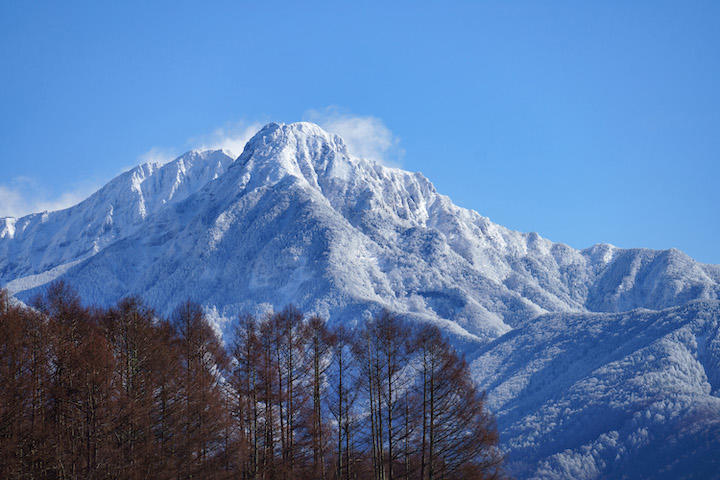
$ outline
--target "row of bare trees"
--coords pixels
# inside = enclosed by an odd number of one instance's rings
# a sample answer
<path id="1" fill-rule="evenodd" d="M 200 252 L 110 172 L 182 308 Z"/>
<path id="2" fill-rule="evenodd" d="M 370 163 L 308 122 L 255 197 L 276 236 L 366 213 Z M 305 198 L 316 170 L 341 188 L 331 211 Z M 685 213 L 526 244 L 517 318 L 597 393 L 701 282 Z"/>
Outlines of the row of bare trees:
<path id="1" fill-rule="evenodd" d="M 126 299 L 109 309 L 84 308 L 76 294 L 62 283 L 54 284 L 29 308 L 12 305 L 5 293 L 0 291 L 0 478 L 66 479 L 225 478 L 254 479 L 419 479 L 494 478 L 500 475 L 497 435 L 480 393 L 470 379 L 467 364 L 456 354 L 435 326 L 415 328 L 386 312 L 351 332 L 340 326 L 329 327 L 320 317 L 306 318 L 293 306 L 259 320 L 246 314 L 236 321 L 233 338 L 224 345 L 198 305 L 188 302 L 179 306 L 169 321 L 161 319 L 136 299 Z"/>

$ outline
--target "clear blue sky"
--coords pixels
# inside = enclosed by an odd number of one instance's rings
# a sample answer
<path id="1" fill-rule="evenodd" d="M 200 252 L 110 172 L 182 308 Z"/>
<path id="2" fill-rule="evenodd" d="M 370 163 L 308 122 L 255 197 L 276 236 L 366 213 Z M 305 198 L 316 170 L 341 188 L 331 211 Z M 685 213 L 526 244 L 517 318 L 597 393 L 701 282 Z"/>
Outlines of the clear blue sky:
<path id="1" fill-rule="evenodd" d="M 503 225 L 583 248 L 602 241 L 626 247 L 680 248 L 703 262 L 720 262 L 720 2 L 503 2 L 135 2 L 3 2 L 0 6 L 0 202 L 50 202 L 104 182 L 154 148 L 179 151 L 217 129 L 273 120 L 287 122 L 308 118 L 308 110 L 334 109 L 347 115 L 373 116 L 391 130 L 397 142 L 394 161 L 409 170 L 422 172 L 457 203 L 476 210 Z"/>

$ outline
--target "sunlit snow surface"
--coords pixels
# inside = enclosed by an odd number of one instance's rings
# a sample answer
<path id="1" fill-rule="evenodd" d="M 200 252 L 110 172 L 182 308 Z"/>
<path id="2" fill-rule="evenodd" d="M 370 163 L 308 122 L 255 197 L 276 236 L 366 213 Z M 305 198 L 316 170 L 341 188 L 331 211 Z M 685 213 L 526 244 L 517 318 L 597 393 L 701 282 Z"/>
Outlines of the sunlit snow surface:
<path id="1" fill-rule="evenodd" d="M 47 282 L 60 277 L 74 285 L 87 301 L 107 305 L 126 295 L 139 295 L 165 315 L 182 299 L 201 301 L 218 327 L 226 331 L 231 319 L 244 310 L 259 313 L 293 302 L 307 312 L 318 313 L 335 322 L 356 323 L 384 307 L 415 321 L 437 322 L 465 352 L 477 380 L 488 390 L 489 402 L 498 417 L 510 467 L 520 477 L 560 478 L 651 477 L 717 478 L 720 442 L 718 385 L 720 381 L 719 327 L 720 267 L 700 264 L 676 250 L 619 249 L 606 244 L 581 251 L 529 234 L 511 231 L 472 211 L 457 207 L 423 176 L 351 156 L 342 140 L 307 122 L 287 125 L 269 124 L 248 142 L 242 155 L 235 161 L 220 151 L 190 152 L 167 164 L 144 164 L 118 177 L 82 203 L 66 210 L 0 220 L 0 285 L 7 285 L 21 300 L 29 300 Z"/>

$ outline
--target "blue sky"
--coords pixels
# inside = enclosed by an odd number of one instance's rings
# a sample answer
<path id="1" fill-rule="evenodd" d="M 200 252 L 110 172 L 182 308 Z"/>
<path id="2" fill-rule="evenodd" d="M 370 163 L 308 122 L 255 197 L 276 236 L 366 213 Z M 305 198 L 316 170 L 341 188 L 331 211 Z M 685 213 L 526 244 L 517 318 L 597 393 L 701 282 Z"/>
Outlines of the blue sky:
<path id="1" fill-rule="evenodd" d="M 513 229 L 532 231 L 581 249 L 602 241 L 625 247 L 678 248 L 705 262 L 720 264 L 720 3 L 716 2 L 177 2 L 1 2 L 0 8 L 0 216 L 68 205 L 127 168 L 148 158 L 165 158 L 193 147 L 238 144 L 255 126 L 270 121 L 313 120 L 365 142 L 365 153 L 410 170 L 422 172 L 453 200 Z"/>

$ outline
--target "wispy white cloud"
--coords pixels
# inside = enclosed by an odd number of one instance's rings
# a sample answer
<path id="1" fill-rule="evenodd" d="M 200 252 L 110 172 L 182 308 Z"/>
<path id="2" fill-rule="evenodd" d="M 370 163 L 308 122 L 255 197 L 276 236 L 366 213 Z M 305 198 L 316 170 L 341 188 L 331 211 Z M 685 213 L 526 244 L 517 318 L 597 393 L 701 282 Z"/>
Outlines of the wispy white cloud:
<path id="1" fill-rule="evenodd" d="M 209 149 L 222 149 L 232 157 L 236 157 L 241 154 L 246 143 L 253 135 L 259 131 L 263 124 L 259 122 L 248 122 L 242 121 L 240 122 L 230 123 L 222 127 L 216 129 L 211 133 L 203 136 L 192 138 L 188 142 L 193 148 L 202 150 Z"/>
<path id="2" fill-rule="evenodd" d="M 320 110 L 310 110 L 304 113 L 304 120 L 316 123 L 329 132 L 334 133 L 342 137 L 351 153 L 357 156 L 374 160 L 390 166 L 399 166 L 405 151 L 399 146 L 400 141 L 384 123 L 381 119 L 373 116 L 366 116 L 354 115 L 343 111 L 337 107 L 328 107 Z"/>
<path id="3" fill-rule="evenodd" d="M 171 147 L 154 146 L 138 157 L 138 163 L 156 162 L 164 164 L 176 158 L 188 150 L 208 150 L 221 149 L 234 158 L 239 156 L 248 140 L 264 125 L 259 122 L 238 121 L 229 123 L 222 127 L 217 128 L 210 133 L 189 138 L 184 145 Z"/>
<path id="4" fill-rule="evenodd" d="M 5 184 L 0 184 L 0 217 L 19 217 L 36 212 L 60 210 L 75 205 L 86 198 L 100 187 L 96 184 L 89 184 L 77 185 L 63 193 L 53 195 L 43 188 L 35 181 L 27 177 L 17 177 Z"/>
<path id="5" fill-rule="evenodd" d="M 26 202 L 21 193 L 15 189 L 4 185 L 0 185 L 0 217 L 5 217 L 10 216 L 15 217 L 23 214 L 26 210 Z"/>
<path id="6" fill-rule="evenodd" d="M 152 148 L 139 156 L 138 159 L 140 163 L 156 163 L 165 164 L 176 158 L 180 154 L 177 149 L 173 148 L 152 147 Z"/>

